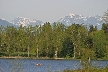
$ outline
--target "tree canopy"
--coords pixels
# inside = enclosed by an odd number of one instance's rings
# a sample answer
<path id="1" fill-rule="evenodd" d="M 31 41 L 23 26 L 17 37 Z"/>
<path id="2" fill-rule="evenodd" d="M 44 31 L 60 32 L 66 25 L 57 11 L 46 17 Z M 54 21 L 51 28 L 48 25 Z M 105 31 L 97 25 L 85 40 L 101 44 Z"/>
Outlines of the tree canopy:
<path id="1" fill-rule="evenodd" d="M 91 25 L 89 29 L 87 29 L 84 25 L 80 24 L 73 24 L 70 26 L 65 26 L 64 24 L 60 23 L 55 23 L 51 24 L 48 22 L 44 23 L 44 25 L 40 25 L 24 27 L 20 26 L 19 28 L 16 28 L 12 26 L 8 26 L 6 27 L 0 26 L 0 56 L 17 56 L 40 57 L 44 57 L 53 58 L 58 57 L 67 58 L 65 57 L 74 58 L 82 58 L 85 54 L 87 49 L 88 51 L 88 57 L 95 58 L 101 58 L 108 57 L 108 45 L 107 34 L 106 36 L 107 31 L 106 24 L 103 24 L 101 30 L 96 29 L 96 27 L 92 26 Z"/>

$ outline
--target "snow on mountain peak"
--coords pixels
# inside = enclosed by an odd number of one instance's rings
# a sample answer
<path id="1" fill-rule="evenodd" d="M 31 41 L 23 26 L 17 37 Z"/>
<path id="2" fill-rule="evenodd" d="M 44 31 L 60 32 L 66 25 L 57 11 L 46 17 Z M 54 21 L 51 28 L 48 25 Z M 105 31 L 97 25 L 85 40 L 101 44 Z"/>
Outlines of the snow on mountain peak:
<path id="1" fill-rule="evenodd" d="M 57 21 L 60 22 L 66 25 L 67 26 L 68 26 L 74 23 L 76 24 L 80 24 L 91 25 L 98 26 L 102 26 L 103 20 L 102 22 L 102 17 L 97 15 L 84 17 L 84 16 L 70 13 L 69 14 L 63 17 L 59 20 Z M 40 20 L 32 19 L 27 18 L 18 16 L 19 17 L 17 17 L 12 20 L 13 21 L 9 23 L 15 25 L 13 26 L 18 26 L 22 25 L 23 26 L 27 26 L 32 25 L 33 26 L 37 25 L 41 25 L 45 24 L 41 21 Z M 1 21 L 5 21 L 6 20 L 2 18 L 1 20 L 0 18 Z"/>
<path id="2" fill-rule="evenodd" d="M 6 20 L 3 18 L 1 18 L 1 20 Z"/>
<path id="3" fill-rule="evenodd" d="M 12 19 L 12 23 L 15 25 L 20 26 L 20 25 L 25 26 L 29 26 L 30 25 L 35 26 L 37 24 L 42 24 L 43 22 L 39 20 L 34 19 L 32 20 L 28 19 L 30 18 L 19 17 L 19 15 L 16 19 L 15 17 L 13 21 Z"/>
<path id="4" fill-rule="evenodd" d="M 75 14 L 70 13 L 69 16 L 75 16 Z"/>
<path id="5" fill-rule="evenodd" d="M 82 24 L 83 23 L 87 25 L 91 25 L 98 26 L 102 24 L 103 23 L 102 20 L 101 16 L 96 15 L 92 16 L 85 17 L 81 15 L 78 15 L 70 13 L 69 15 L 63 17 L 59 20 L 57 21 L 69 26 L 70 25 L 74 23 L 78 24 Z"/>

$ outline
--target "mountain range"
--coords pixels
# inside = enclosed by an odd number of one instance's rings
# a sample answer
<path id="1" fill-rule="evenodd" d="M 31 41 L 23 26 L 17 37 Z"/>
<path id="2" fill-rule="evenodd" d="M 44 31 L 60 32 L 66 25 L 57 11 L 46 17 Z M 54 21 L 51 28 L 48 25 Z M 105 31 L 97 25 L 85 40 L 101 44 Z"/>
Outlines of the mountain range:
<path id="1" fill-rule="evenodd" d="M 68 26 L 74 23 L 77 24 L 83 24 L 88 26 L 91 25 L 98 26 L 96 27 L 101 28 L 103 21 L 102 22 L 102 17 L 97 15 L 86 17 L 85 17 L 81 15 L 71 14 L 71 13 L 67 15 L 58 20 L 57 22 L 60 22 L 66 25 L 67 26 Z M 40 20 L 32 19 L 32 20 L 28 18 L 21 17 L 17 17 L 15 18 L 10 22 L 9 22 L 4 19 L 0 19 L 0 25 L 5 26 L 17 26 L 17 27 L 21 25 L 23 26 L 27 26 L 32 25 L 32 26 L 39 25 L 43 25 L 44 23 Z"/>
<path id="2" fill-rule="evenodd" d="M 0 19 L 0 26 L 15 26 L 11 23 L 10 23 L 4 19 Z"/>
<path id="3" fill-rule="evenodd" d="M 13 19 L 11 23 L 18 26 L 22 25 L 23 26 L 27 26 L 32 25 L 33 26 L 43 24 L 43 22 L 39 20 L 33 19 L 34 20 L 30 20 L 29 18 L 20 17 L 16 17 L 18 18 L 14 18 L 14 21 Z"/>
<path id="4" fill-rule="evenodd" d="M 86 17 L 85 17 L 81 15 L 71 14 L 71 13 L 68 15 L 63 17 L 59 20 L 57 21 L 60 22 L 68 26 L 74 23 L 77 24 L 83 24 L 89 26 L 91 25 L 96 26 L 99 28 L 101 28 L 103 21 L 102 22 L 102 17 L 97 15 Z"/>

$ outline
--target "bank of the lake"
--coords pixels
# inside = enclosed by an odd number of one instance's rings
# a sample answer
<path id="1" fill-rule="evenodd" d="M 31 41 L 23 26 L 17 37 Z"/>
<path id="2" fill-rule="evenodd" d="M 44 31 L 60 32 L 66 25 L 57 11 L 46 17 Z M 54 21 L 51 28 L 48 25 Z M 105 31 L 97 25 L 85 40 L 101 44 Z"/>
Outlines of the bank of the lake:
<path id="1" fill-rule="evenodd" d="M 9 56 L 11 57 L 6 56 L 2 56 L 1 58 L 0 56 L 0 59 L 4 59 L 2 58 L 7 59 L 38 59 L 42 60 L 40 59 L 45 60 L 80 60 L 82 59 L 70 58 L 55 58 L 43 57 L 35 58 L 37 57 L 28 57 L 16 56 Z M 103 59 L 99 58 L 97 59 L 93 59 L 96 60 L 108 60 L 108 58 L 101 58 Z"/>
<path id="2" fill-rule="evenodd" d="M 102 68 L 97 68 L 93 67 L 95 68 L 83 69 L 71 70 L 67 70 L 67 69 L 62 72 L 108 72 L 108 67 Z"/>

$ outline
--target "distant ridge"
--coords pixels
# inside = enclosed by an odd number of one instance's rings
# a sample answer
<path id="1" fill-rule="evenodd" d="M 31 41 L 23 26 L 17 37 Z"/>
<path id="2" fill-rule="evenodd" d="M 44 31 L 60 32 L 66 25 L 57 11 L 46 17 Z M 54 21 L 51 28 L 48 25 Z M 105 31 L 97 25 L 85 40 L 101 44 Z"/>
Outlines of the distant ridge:
<path id="1" fill-rule="evenodd" d="M 77 24 L 83 24 L 87 26 L 93 25 L 94 26 L 98 26 L 96 27 L 100 29 L 103 23 L 102 18 L 102 17 L 97 15 L 85 17 L 81 15 L 73 14 L 71 13 L 59 19 L 57 22 L 60 22 L 67 26 L 69 26 L 74 23 Z M 5 26 L 14 26 L 19 27 L 20 25 L 25 26 L 33 25 L 31 26 L 39 25 L 43 25 L 44 23 L 40 20 L 32 19 L 32 20 L 28 18 L 22 17 L 17 17 L 13 19 L 12 22 L 9 22 L 2 18 L 1 20 L 0 18 L 0 25 Z"/>
<path id="2" fill-rule="evenodd" d="M 22 25 L 23 26 L 27 26 L 32 25 L 33 26 L 43 24 L 43 22 L 39 20 L 33 19 L 34 20 L 30 20 L 29 18 L 20 17 L 16 17 L 18 18 L 14 18 L 14 20 L 12 20 L 12 24 L 19 26 Z"/>
<path id="3" fill-rule="evenodd" d="M 101 28 L 102 22 L 103 24 L 102 17 L 97 15 L 87 17 L 81 16 L 83 15 L 78 15 L 70 13 L 70 14 L 67 15 L 63 17 L 59 20 L 57 21 L 60 22 L 66 25 L 67 26 L 68 26 L 74 23 L 77 24 L 83 24 L 88 26 L 91 25 L 98 26 L 96 27 Z"/>
<path id="4" fill-rule="evenodd" d="M 11 23 L 10 23 L 4 19 L 0 19 L 0 26 L 5 26 L 3 27 L 10 26 L 15 26 Z"/>

